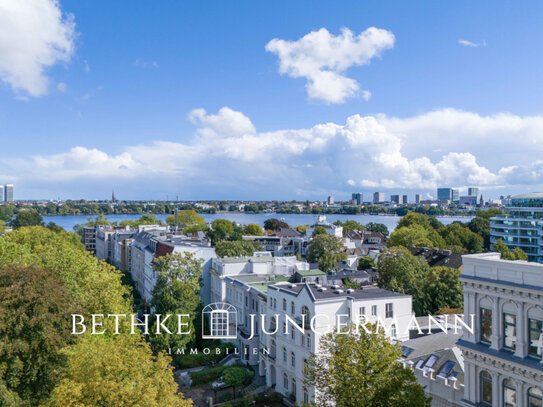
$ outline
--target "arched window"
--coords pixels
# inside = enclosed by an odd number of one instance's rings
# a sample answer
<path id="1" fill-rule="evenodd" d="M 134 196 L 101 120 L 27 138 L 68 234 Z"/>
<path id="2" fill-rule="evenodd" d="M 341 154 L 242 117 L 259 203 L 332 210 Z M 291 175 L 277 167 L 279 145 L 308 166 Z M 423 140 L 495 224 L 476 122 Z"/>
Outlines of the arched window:
<path id="1" fill-rule="evenodd" d="M 287 303 L 286 299 L 283 299 L 283 311 L 286 311 L 287 309 Z"/>
<path id="2" fill-rule="evenodd" d="M 291 363 L 292 367 L 295 367 L 295 356 L 294 352 L 291 352 Z"/>
<path id="3" fill-rule="evenodd" d="M 285 347 L 281 348 L 283 349 L 283 361 L 286 362 L 287 362 L 287 351 Z"/>
<path id="4" fill-rule="evenodd" d="M 482 371 L 480 374 L 480 392 L 481 402 L 485 405 L 492 406 L 492 380 L 491 376 L 488 371 Z"/>
<path id="5" fill-rule="evenodd" d="M 291 314 L 294 315 L 295 313 L 295 305 L 293 301 L 291 301 Z"/>
<path id="6" fill-rule="evenodd" d="M 307 390 L 308 389 L 304 387 L 303 392 L 303 402 L 307 404 L 309 403 L 309 395 Z"/>
<path id="7" fill-rule="evenodd" d="M 539 407 L 543 405 L 543 394 L 541 390 L 535 387 L 533 387 L 528 390 L 528 402 L 527 407 Z"/>
<path id="8" fill-rule="evenodd" d="M 307 335 L 307 347 L 310 348 L 311 348 L 311 335 L 309 332 Z"/>
<path id="9" fill-rule="evenodd" d="M 291 389 L 291 391 L 294 397 L 294 400 L 292 401 L 296 401 L 296 379 L 294 378 L 292 378 Z"/>
<path id="10" fill-rule="evenodd" d="M 288 377 L 286 373 L 284 373 L 283 376 L 284 384 L 283 382 L 284 389 L 288 391 Z"/>
<path id="11" fill-rule="evenodd" d="M 516 388 L 515 383 L 511 380 L 506 378 L 503 382 L 503 393 L 504 407 L 515 407 L 517 406 L 516 397 Z"/>

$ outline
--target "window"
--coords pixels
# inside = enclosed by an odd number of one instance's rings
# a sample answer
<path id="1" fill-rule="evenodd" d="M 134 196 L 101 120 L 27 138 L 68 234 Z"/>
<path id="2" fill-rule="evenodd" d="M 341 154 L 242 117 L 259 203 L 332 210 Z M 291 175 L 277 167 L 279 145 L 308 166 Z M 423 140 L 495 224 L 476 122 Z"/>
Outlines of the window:
<path id="1" fill-rule="evenodd" d="M 503 331 L 504 343 L 504 348 L 510 350 L 515 350 L 516 338 L 516 316 L 508 313 L 504 313 L 503 319 L 504 323 Z"/>
<path id="2" fill-rule="evenodd" d="M 293 314 L 294 316 L 295 312 L 295 306 L 294 302 L 291 302 L 291 314 Z"/>
<path id="3" fill-rule="evenodd" d="M 286 373 L 284 373 L 283 377 L 284 381 L 283 385 L 285 390 L 288 390 L 288 377 Z"/>
<path id="4" fill-rule="evenodd" d="M 386 306 L 386 313 L 385 317 L 388 318 L 393 318 L 393 303 L 387 303 Z"/>
<path id="5" fill-rule="evenodd" d="M 540 389 L 536 388 L 537 387 L 533 387 L 528 390 L 528 402 L 527 407 L 542 407 L 543 405 L 543 394 Z"/>
<path id="6" fill-rule="evenodd" d="M 248 306 L 248 298 L 246 295 L 245 300 L 245 305 Z"/>
<path id="7" fill-rule="evenodd" d="M 292 401 L 296 401 L 296 382 L 295 378 L 292 378 L 291 387 L 291 391 L 294 397 L 294 400 Z"/>
<path id="8" fill-rule="evenodd" d="M 516 399 L 516 388 L 515 383 L 511 380 L 506 378 L 503 382 L 503 393 L 504 407 L 515 407 L 517 406 Z"/>
<path id="9" fill-rule="evenodd" d="M 490 344 L 491 340 L 492 330 L 492 310 L 484 308 L 480 308 L 480 328 L 481 336 L 480 341 L 484 343 Z"/>
<path id="10" fill-rule="evenodd" d="M 372 316 L 376 316 L 377 314 L 377 305 L 373 305 L 372 308 Z"/>
<path id="11" fill-rule="evenodd" d="M 291 366 L 294 367 L 295 367 L 295 356 L 294 352 L 291 352 Z"/>
<path id="12" fill-rule="evenodd" d="M 490 374 L 486 371 L 482 371 L 480 375 L 481 397 L 481 402 L 485 405 L 492 406 L 492 379 Z"/>
<path id="13" fill-rule="evenodd" d="M 543 321 L 534 319 L 528 319 L 529 339 L 529 356 L 535 357 L 541 359 L 542 355 L 543 339 Z"/>
<path id="14" fill-rule="evenodd" d="M 309 324 L 311 319 L 309 309 L 307 306 L 303 306 L 301 309 L 302 316 L 303 315 L 305 315 L 305 320 L 306 324 Z"/>
<path id="15" fill-rule="evenodd" d="M 391 326 L 391 338 L 395 338 L 397 337 L 397 333 L 396 326 L 397 325 L 393 324 Z"/>
<path id="16" fill-rule="evenodd" d="M 291 332 L 291 338 L 294 342 L 296 339 L 296 333 L 293 327 L 293 330 Z"/>
<path id="17" fill-rule="evenodd" d="M 359 311 L 359 315 L 365 315 L 365 307 L 360 307 Z"/>
<path id="18" fill-rule="evenodd" d="M 309 332 L 307 335 L 307 347 L 310 348 L 311 348 L 311 335 Z"/>
<path id="19" fill-rule="evenodd" d="M 285 347 L 283 347 L 283 361 L 286 362 L 287 362 L 287 352 Z"/>
<path id="20" fill-rule="evenodd" d="M 304 388 L 303 391 L 303 402 L 307 404 L 309 403 L 309 396 L 308 392 L 306 388 Z"/>
<path id="21" fill-rule="evenodd" d="M 287 303 L 286 299 L 283 299 L 283 311 L 286 311 L 287 309 Z"/>
<path id="22" fill-rule="evenodd" d="M 448 360 L 442 367 L 437 376 L 438 377 L 442 377 L 440 378 L 446 379 L 450 373 L 453 367 L 455 362 Z"/>

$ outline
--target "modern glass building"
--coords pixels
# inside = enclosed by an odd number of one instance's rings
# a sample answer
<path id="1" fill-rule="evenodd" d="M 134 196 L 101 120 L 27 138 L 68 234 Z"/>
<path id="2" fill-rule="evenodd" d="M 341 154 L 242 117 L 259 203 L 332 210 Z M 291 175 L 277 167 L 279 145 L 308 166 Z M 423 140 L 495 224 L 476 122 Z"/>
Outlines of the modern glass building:
<path id="1" fill-rule="evenodd" d="M 4 200 L 7 202 L 13 202 L 14 200 L 14 185 L 12 184 L 6 184 L 4 190 Z"/>
<path id="2" fill-rule="evenodd" d="M 530 261 L 535 261 L 543 264 L 543 193 L 529 193 L 511 197 L 511 204 L 505 207 L 506 214 L 497 216 L 490 219 L 490 240 L 491 244 L 498 242 L 500 238 L 510 249 L 518 247 L 527 253 Z"/>

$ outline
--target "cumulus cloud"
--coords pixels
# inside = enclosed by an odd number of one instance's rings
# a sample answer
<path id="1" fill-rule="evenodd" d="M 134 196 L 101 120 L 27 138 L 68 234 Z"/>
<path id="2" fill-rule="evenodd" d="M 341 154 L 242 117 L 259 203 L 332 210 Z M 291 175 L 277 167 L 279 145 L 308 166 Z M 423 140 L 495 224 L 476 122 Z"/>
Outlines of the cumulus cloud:
<path id="1" fill-rule="evenodd" d="M 25 92 L 31 96 L 37 97 L 47 93 L 49 80 L 45 73 L 46 70 L 60 62 L 69 62 L 74 51 L 75 25 L 73 15 L 63 16 L 61 9 L 57 0 L 0 0 L 0 79 L 11 86 L 15 92 Z"/>
<path id="2" fill-rule="evenodd" d="M 486 42 L 484 39 L 481 43 L 477 43 L 466 40 L 462 40 L 462 39 L 457 42 L 461 45 L 462 45 L 476 48 L 482 46 L 486 46 Z"/>
<path id="3" fill-rule="evenodd" d="M 196 194 L 211 197 L 227 193 L 232 197 L 264 197 L 273 198 L 333 192 L 348 192 L 354 188 L 429 191 L 439 186 L 477 186 L 489 188 L 530 185 L 532 190 L 542 186 L 543 172 L 543 116 L 523 117 L 506 114 L 484 116 L 452 109 L 445 109 L 407 118 L 351 115 L 344 123 L 322 123 L 307 129 L 284 129 L 259 133 L 247 115 L 224 106 L 216 113 L 209 113 L 202 109 L 195 109 L 187 116 L 197 127 L 193 136 L 186 143 L 158 141 L 151 144 L 130 146 L 116 156 L 94 148 L 76 147 L 66 152 L 20 159 L 1 160 L 8 166 L 0 171 L 20 180 L 38 183 L 74 182 L 79 185 L 98 180 L 154 189 L 173 185 Z"/>
<path id="4" fill-rule="evenodd" d="M 335 36 L 324 28 L 309 33 L 296 41 L 290 41 L 274 38 L 266 46 L 266 50 L 277 55 L 279 59 L 279 72 L 295 78 L 307 78 L 306 90 L 310 99 L 318 99 L 331 103 L 343 103 L 348 98 L 357 95 L 360 89 L 358 82 L 351 78 L 345 76 L 345 71 L 352 66 L 360 66 L 369 64 L 372 59 L 380 56 L 382 52 L 393 47 L 395 38 L 392 32 L 374 27 L 370 27 L 356 36 L 348 28 L 343 28 L 340 35 Z M 371 95 L 370 91 L 362 91 L 363 99 L 368 100 Z"/>

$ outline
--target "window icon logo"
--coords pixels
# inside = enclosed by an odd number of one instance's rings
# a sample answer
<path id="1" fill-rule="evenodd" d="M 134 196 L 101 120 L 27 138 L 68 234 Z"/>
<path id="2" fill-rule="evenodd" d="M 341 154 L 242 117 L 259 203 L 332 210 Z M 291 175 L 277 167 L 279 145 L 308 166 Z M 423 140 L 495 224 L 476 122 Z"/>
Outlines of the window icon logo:
<path id="1" fill-rule="evenodd" d="M 237 339 L 237 309 L 229 303 L 218 302 L 207 305 L 202 312 L 202 339 Z"/>

